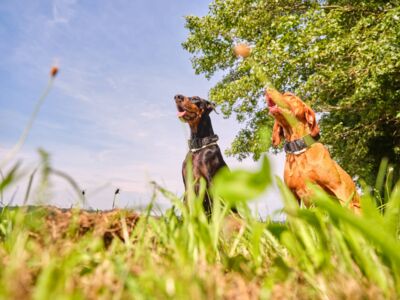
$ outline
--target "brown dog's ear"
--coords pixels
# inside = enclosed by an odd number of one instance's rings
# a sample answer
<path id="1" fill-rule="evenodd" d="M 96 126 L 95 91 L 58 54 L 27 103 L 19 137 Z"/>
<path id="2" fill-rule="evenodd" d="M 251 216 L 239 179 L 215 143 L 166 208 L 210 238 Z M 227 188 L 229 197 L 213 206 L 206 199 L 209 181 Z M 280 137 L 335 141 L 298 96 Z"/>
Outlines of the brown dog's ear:
<path id="1" fill-rule="evenodd" d="M 305 109 L 305 118 L 309 127 L 311 131 L 311 133 L 310 133 L 312 137 L 317 137 L 319 134 L 319 127 L 317 123 L 315 114 L 313 110 L 309 107 L 306 104 Z"/>
<path id="2" fill-rule="evenodd" d="M 272 133 L 272 143 L 274 147 L 278 147 L 281 142 L 281 138 L 283 138 L 284 137 L 283 130 L 282 126 L 275 120 Z"/>

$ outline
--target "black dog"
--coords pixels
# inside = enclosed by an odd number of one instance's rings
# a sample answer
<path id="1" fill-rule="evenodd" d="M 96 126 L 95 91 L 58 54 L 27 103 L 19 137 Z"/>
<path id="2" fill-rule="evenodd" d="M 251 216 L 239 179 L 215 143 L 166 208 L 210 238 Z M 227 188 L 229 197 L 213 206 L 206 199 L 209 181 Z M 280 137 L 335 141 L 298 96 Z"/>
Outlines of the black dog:
<path id="1" fill-rule="evenodd" d="M 188 123 L 191 131 L 191 137 L 189 141 L 189 151 L 183 163 L 182 170 L 183 181 L 186 189 L 186 165 L 188 160 L 192 158 L 193 176 L 195 183 L 195 192 L 198 193 L 199 189 L 199 182 L 201 177 L 205 178 L 207 185 L 207 191 L 210 186 L 212 179 L 215 175 L 222 167 L 227 167 L 219 147 L 217 144 L 218 136 L 214 134 L 209 114 L 215 109 L 215 105 L 212 103 L 199 97 L 188 97 L 181 95 L 177 95 L 174 97 L 176 104 L 179 118 Z M 207 192 L 203 204 L 205 213 L 210 217 L 212 208 L 212 200 Z"/>

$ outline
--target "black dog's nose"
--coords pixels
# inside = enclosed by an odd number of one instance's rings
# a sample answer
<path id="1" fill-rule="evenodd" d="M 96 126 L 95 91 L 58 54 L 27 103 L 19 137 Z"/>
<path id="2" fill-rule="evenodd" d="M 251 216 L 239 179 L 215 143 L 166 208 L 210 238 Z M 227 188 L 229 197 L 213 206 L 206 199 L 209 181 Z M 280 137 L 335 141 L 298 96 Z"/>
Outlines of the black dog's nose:
<path id="1" fill-rule="evenodd" d="M 179 94 L 177 96 L 176 94 L 174 98 L 176 102 L 182 102 L 184 100 L 184 96 Z"/>

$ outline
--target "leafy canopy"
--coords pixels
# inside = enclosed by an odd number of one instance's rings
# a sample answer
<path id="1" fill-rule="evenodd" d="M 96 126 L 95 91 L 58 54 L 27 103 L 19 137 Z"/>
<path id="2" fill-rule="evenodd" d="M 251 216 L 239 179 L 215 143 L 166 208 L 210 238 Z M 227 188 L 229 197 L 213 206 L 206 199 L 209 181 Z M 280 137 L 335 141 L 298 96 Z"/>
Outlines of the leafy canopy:
<path id="1" fill-rule="evenodd" d="M 353 175 L 359 175 L 371 184 L 382 158 L 387 156 L 392 163 L 400 163 L 400 12 L 399 1 L 353 1 L 235 0 L 215 0 L 210 4 L 208 14 L 202 17 L 186 16 L 186 27 L 190 33 L 182 46 L 192 54 L 192 64 L 197 74 L 203 74 L 208 78 L 222 75 L 220 81 L 211 89 L 209 97 L 221 106 L 224 117 L 235 115 L 238 121 L 247 124 L 238 134 L 227 152 L 241 159 L 250 155 L 255 159 L 270 148 L 270 133 L 273 120 L 268 116 L 263 97 L 264 89 L 267 83 L 282 91 L 292 91 L 310 104 L 322 116 L 320 122 L 323 143 L 328 145 L 334 158 Z M 235 57 L 232 50 L 233 44 L 244 41 L 253 47 L 251 55 L 244 59 Z"/>

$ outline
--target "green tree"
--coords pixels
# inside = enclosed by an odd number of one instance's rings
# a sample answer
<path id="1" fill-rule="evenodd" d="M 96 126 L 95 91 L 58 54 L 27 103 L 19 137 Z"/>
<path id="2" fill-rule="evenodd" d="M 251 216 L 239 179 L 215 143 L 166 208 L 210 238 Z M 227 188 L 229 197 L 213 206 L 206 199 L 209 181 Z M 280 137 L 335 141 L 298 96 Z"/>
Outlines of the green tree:
<path id="1" fill-rule="evenodd" d="M 240 131 L 227 152 L 241 159 L 250 155 L 255 159 L 270 148 L 270 135 L 272 118 L 268 116 L 263 97 L 265 84 L 271 84 L 280 91 L 292 91 L 305 100 L 322 115 L 320 122 L 323 143 L 328 145 L 334 158 L 352 175 L 359 175 L 369 183 L 373 183 L 381 159 L 387 156 L 392 163 L 399 164 L 400 160 L 400 10 L 399 1 L 375 1 L 339 0 L 335 1 L 253 0 L 215 0 L 210 4 L 208 14 L 204 16 L 186 16 L 186 24 L 189 34 L 182 46 L 192 54 L 192 64 L 197 74 L 203 74 L 208 78 L 215 76 L 222 78 L 210 91 L 210 99 L 221 105 L 221 109 L 225 117 L 235 115 L 238 121 L 247 125 Z M 253 47 L 250 57 L 243 59 L 235 57 L 232 50 L 233 44 L 244 41 Z"/>

